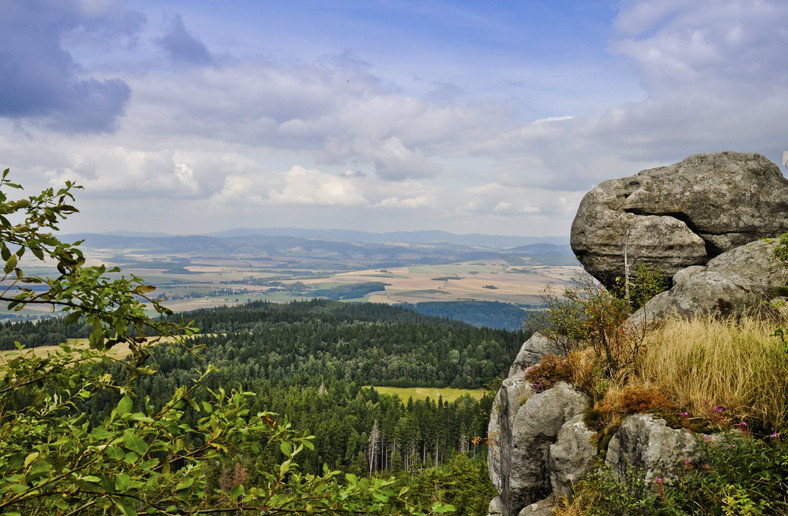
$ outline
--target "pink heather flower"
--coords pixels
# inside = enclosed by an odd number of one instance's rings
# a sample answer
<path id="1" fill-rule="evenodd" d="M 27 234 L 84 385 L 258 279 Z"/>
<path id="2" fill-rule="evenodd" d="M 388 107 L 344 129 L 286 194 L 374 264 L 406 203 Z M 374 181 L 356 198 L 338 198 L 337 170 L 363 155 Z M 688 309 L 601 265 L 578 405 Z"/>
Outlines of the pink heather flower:
<path id="1" fill-rule="evenodd" d="M 746 428 L 748 426 L 746 422 L 743 421 L 737 424 L 740 428 Z"/>
<path id="2" fill-rule="evenodd" d="M 720 413 L 724 411 L 724 408 L 720 406 L 715 406 L 714 411 Z"/>
<path id="3" fill-rule="evenodd" d="M 655 477 L 654 480 L 657 484 L 662 484 L 663 482 L 663 478 L 661 477 Z"/>
<path id="4" fill-rule="evenodd" d="M 704 440 L 708 441 L 708 439 L 709 441 L 711 437 L 708 435 L 703 435 Z"/>
<path id="5" fill-rule="evenodd" d="M 688 465 L 692 463 L 692 459 L 688 458 L 684 460 L 684 464 L 687 465 Z"/>
<path id="6" fill-rule="evenodd" d="M 780 434 L 778 433 L 773 433 L 769 435 L 769 437 L 774 438 L 779 438 L 780 436 Z"/>
<path id="7" fill-rule="evenodd" d="M 680 416 L 685 417 L 689 415 L 689 413 L 685 411 L 680 414 Z"/>

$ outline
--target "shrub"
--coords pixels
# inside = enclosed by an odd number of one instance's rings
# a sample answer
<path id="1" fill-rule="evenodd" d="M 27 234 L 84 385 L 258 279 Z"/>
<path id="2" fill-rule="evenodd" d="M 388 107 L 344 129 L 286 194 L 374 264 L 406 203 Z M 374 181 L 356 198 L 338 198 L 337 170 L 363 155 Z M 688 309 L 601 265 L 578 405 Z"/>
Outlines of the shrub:
<path id="1" fill-rule="evenodd" d="M 552 354 L 544 355 L 540 363 L 528 369 L 525 374 L 526 380 L 530 382 L 535 392 L 541 392 L 551 387 L 556 383 L 562 381 L 571 382 L 574 378 L 573 369 L 569 361 L 565 358 Z"/>

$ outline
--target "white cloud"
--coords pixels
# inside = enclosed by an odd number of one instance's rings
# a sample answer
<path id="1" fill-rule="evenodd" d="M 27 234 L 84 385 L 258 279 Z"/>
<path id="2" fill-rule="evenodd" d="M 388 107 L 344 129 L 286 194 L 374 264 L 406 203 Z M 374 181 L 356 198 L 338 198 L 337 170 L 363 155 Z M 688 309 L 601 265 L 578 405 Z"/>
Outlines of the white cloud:
<path id="1" fill-rule="evenodd" d="M 375 204 L 375 206 L 387 208 L 398 208 L 415 209 L 434 205 L 432 201 L 426 194 L 414 197 L 406 198 L 390 197 L 386 198 Z"/>
<path id="2" fill-rule="evenodd" d="M 359 188 L 354 185 L 351 179 L 323 173 L 318 170 L 309 170 L 299 166 L 294 166 L 285 175 L 285 186 L 280 190 L 271 190 L 270 195 L 271 202 L 286 204 L 307 204 L 327 206 L 339 205 L 344 206 L 367 204 Z"/>

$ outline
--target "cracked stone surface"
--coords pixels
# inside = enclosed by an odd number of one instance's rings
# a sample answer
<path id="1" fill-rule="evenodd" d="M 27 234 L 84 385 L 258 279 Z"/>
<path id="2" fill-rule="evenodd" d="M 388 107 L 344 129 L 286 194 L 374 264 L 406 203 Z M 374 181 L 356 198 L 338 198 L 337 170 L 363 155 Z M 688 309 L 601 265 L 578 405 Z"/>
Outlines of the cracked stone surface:
<path id="1" fill-rule="evenodd" d="M 698 154 L 672 165 L 642 171 L 632 176 L 603 182 L 587 194 L 581 203 L 571 229 L 571 245 L 577 257 L 587 271 L 608 287 L 613 285 L 616 277 L 623 277 L 625 247 L 630 264 L 634 267 L 641 263 L 659 267 L 671 278 L 677 271 L 693 265 L 704 265 L 711 259 L 726 251 L 764 237 L 773 237 L 788 231 L 788 180 L 781 173 L 779 167 L 760 154 L 729 152 Z"/>
<path id="2" fill-rule="evenodd" d="M 756 309 L 764 301 L 784 299 L 788 292 L 786 285 L 788 278 L 785 269 L 774 256 L 775 241 L 757 240 L 726 252 L 710 260 L 706 266 L 694 266 L 681 270 L 673 277 L 673 288 L 657 295 L 631 317 L 629 321 L 632 326 L 653 321 L 674 313 L 681 316 L 715 313 L 725 316 L 740 315 Z"/>

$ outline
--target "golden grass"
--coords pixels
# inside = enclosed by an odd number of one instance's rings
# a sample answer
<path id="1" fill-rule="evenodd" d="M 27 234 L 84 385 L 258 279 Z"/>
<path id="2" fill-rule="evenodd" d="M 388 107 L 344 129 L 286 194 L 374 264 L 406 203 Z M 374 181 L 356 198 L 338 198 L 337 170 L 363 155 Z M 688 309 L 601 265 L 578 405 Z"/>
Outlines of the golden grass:
<path id="1" fill-rule="evenodd" d="M 705 415 L 714 407 L 724 407 L 724 415 L 734 422 L 740 420 L 757 421 L 765 427 L 777 432 L 788 430 L 788 356 L 779 337 L 772 336 L 777 323 L 751 318 L 721 320 L 710 317 L 697 317 L 692 319 L 678 319 L 668 321 L 646 337 L 644 354 L 639 369 L 639 381 L 653 383 L 660 390 L 694 415 Z"/>

